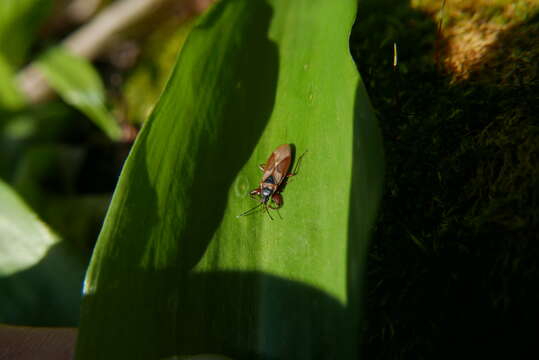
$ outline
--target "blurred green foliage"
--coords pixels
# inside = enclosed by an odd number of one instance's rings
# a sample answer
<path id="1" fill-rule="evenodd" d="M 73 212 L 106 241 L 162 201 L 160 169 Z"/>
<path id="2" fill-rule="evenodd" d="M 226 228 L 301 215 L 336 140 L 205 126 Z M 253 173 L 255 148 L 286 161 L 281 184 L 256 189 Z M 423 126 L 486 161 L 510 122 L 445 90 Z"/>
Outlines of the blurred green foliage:
<path id="1" fill-rule="evenodd" d="M 154 33 L 147 38 L 142 46 L 142 51 L 138 62 L 127 78 L 123 85 L 122 91 L 123 97 L 116 102 L 118 112 L 125 105 L 126 118 L 132 123 L 140 125 L 148 118 L 157 100 L 170 76 L 170 72 L 182 48 L 186 38 L 192 28 L 193 20 L 179 26 L 177 20 L 172 19 L 162 24 Z"/>
<path id="2" fill-rule="evenodd" d="M 112 140 L 119 140 L 122 134 L 121 129 L 117 121 L 108 111 L 105 106 L 105 90 L 99 75 L 92 66 L 86 59 L 74 55 L 65 50 L 60 47 L 50 49 L 38 59 L 36 65 L 37 69 L 42 73 L 50 86 L 57 91 L 64 101 L 78 109 L 95 122 L 97 126 L 103 130 Z"/>
<path id="3" fill-rule="evenodd" d="M 56 47 L 58 39 L 66 34 L 49 29 L 60 13 L 51 13 L 52 0 L 0 1 L 0 178 L 7 183 L 2 186 L 2 191 L 16 198 L 15 192 L 25 200 L 2 201 L 2 223 L 6 226 L 0 239 L 0 263 L 5 267 L 20 258 L 29 260 L 0 274 L 1 313 L 0 321 L 16 324 L 35 325 L 77 325 L 82 273 L 100 227 L 121 165 L 127 153 L 129 143 L 111 142 L 110 138 L 118 140 L 122 134 L 118 121 L 111 116 L 106 108 L 106 90 L 96 68 L 87 61 Z M 27 64 L 37 64 L 49 82 L 66 102 L 53 98 L 36 105 L 29 105 L 23 92 L 19 89 L 17 76 Z M 31 221 L 23 220 L 34 212 L 59 234 L 51 244 L 43 245 L 39 236 L 32 236 Z M 96 121 L 103 132 L 90 124 L 83 114 Z M 45 49 L 44 45 L 52 45 L 50 50 Z"/>
<path id="4" fill-rule="evenodd" d="M 27 61 L 29 52 L 31 47 L 37 40 L 37 32 L 39 27 L 49 14 L 53 3 L 52 0 L 5 0 L 0 3 L 0 55 L 4 57 L 4 60 L 14 68 L 18 68 Z"/>
<path id="5" fill-rule="evenodd" d="M 7 184 L 0 180 L 0 323 L 25 325 L 60 326 L 76 325 L 78 319 L 81 284 L 85 269 L 84 262 L 79 254 L 59 239 L 23 202 Z"/>
<path id="6" fill-rule="evenodd" d="M 13 69 L 11 65 L 7 61 L 4 56 L 0 52 L 0 84 L 2 84 L 0 87 L 0 109 L 14 109 L 22 107 L 24 104 L 24 99 L 22 95 L 17 88 L 15 82 L 15 77 Z"/>

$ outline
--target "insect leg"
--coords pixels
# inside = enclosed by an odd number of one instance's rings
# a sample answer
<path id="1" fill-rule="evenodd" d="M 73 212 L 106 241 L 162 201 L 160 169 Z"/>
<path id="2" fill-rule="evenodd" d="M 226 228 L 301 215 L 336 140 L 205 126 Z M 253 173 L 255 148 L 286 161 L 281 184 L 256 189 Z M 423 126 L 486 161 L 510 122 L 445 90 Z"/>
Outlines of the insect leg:
<path id="1" fill-rule="evenodd" d="M 299 172 L 299 169 L 301 162 L 302 159 L 307 152 L 306 150 L 301 156 L 297 159 L 296 164 L 292 173 L 286 175 L 289 177 L 294 176 Z"/>
<path id="2" fill-rule="evenodd" d="M 274 220 L 270 213 L 267 204 L 265 207 L 267 213 L 271 220 Z"/>
<path id="3" fill-rule="evenodd" d="M 261 192 L 261 191 L 260 187 L 255 189 L 249 192 L 250 196 L 252 199 L 256 199 L 255 196 L 260 196 Z"/>
<path id="4" fill-rule="evenodd" d="M 280 193 L 275 193 L 272 195 L 272 199 L 276 206 L 271 206 L 273 205 L 269 204 L 269 207 L 273 209 L 278 209 L 282 206 L 283 202 L 282 194 L 281 196 Z"/>

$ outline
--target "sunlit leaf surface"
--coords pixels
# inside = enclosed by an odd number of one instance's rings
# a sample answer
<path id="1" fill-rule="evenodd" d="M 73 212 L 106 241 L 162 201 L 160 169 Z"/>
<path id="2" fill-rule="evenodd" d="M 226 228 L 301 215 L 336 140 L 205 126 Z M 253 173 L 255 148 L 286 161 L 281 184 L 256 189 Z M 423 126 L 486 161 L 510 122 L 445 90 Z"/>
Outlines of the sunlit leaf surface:
<path id="1" fill-rule="evenodd" d="M 272 0 L 227 0 L 217 3 L 191 32 L 167 87 L 136 142 L 124 168 L 86 277 L 77 359 L 160 359 L 202 353 L 220 354 L 237 359 L 356 359 L 359 339 L 360 302 L 366 249 L 380 198 L 383 163 L 380 136 L 370 103 L 349 52 L 348 38 L 356 10 L 356 0 Z M 256 165 L 263 163 L 274 149 L 282 143 L 294 144 L 298 155 L 306 151 L 298 176 L 292 177 L 283 194 L 285 204 L 272 221 L 264 211 L 240 218 L 235 217 L 256 204 L 247 194 L 260 182 L 261 173 Z"/>

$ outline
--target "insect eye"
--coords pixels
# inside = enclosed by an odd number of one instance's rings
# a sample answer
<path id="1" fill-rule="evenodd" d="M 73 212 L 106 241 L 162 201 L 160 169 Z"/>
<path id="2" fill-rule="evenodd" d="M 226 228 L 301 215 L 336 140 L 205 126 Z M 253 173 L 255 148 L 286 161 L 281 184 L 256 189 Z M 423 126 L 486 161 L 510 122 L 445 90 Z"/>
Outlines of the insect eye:
<path id="1" fill-rule="evenodd" d="M 265 197 L 269 196 L 271 194 L 271 190 L 266 188 L 264 190 L 263 188 L 262 195 Z"/>

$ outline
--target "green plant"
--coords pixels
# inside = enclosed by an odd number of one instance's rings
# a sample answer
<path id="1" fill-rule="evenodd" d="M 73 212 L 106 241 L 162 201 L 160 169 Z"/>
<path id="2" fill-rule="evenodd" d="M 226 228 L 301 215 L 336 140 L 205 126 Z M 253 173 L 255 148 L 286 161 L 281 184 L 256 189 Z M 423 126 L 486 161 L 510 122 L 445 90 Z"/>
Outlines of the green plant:
<path id="1" fill-rule="evenodd" d="M 154 359 L 212 351 L 241 359 L 300 359 L 355 358 L 358 349 L 360 302 L 365 255 L 380 196 L 383 170 L 380 136 L 369 100 L 349 53 L 348 39 L 356 8 L 355 0 L 341 1 L 232 0 L 220 2 L 200 20 L 190 34 L 163 95 L 140 134 L 126 162 L 94 253 L 85 284 L 77 359 L 137 358 Z M 299 174 L 287 185 L 281 220 L 270 221 L 263 213 L 237 219 L 237 215 L 253 204 L 246 194 L 261 178 L 256 165 L 264 161 L 275 147 L 283 143 L 293 143 L 298 151 L 308 150 Z"/>

